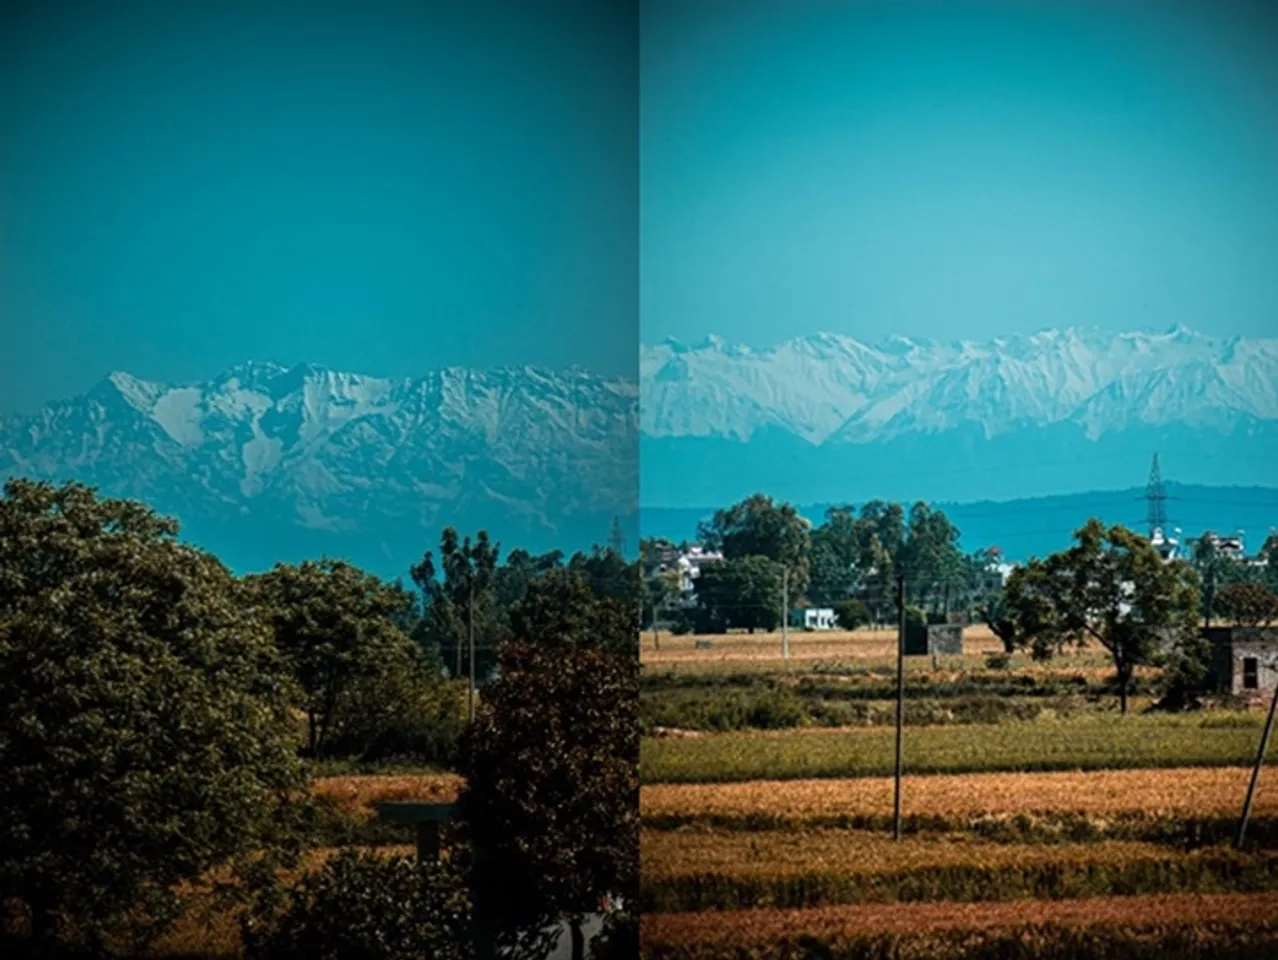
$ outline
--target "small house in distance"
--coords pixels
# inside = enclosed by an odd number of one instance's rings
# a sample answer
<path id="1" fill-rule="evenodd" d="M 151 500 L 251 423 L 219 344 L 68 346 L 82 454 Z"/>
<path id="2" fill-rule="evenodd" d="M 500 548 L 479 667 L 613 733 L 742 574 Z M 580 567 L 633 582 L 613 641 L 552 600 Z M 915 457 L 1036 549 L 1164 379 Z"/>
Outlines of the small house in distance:
<path id="1" fill-rule="evenodd" d="M 1278 627 L 1213 627 L 1206 629 L 1205 633 L 1213 648 L 1212 673 L 1215 690 L 1238 695 L 1246 695 L 1267 691 L 1271 692 L 1278 683 Z"/>
<path id="2" fill-rule="evenodd" d="M 830 608 L 799 608 L 791 611 L 790 627 L 808 630 L 834 630 L 837 625 L 834 609 Z"/>

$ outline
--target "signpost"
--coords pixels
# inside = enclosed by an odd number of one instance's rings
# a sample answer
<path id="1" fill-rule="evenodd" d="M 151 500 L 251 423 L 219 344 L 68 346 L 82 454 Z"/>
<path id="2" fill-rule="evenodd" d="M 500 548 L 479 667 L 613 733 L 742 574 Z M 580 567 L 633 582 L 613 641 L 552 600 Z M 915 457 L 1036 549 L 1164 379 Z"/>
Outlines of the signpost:
<path id="1" fill-rule="evenodd" d="M 455 809 L 453 804 L 402 802 L 385 802 L 378 804 L 378 817 L 383 820 L 398 822 L 415 823 L 417 827 L 417 857 L 419 861 L 438 861 L 440 852 L 440 825 L 453 819 Z"/>

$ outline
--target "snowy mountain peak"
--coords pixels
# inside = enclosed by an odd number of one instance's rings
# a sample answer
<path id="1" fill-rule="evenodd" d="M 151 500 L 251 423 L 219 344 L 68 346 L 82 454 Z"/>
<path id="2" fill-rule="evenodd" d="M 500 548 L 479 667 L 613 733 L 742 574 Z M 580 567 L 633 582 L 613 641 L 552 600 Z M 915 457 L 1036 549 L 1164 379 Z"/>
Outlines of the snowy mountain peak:
<path id="1" fill-rule="evenodd" d="M 1076 326 L 988 340 L 940 343 L 897 334 L 871 346 L 844 335 L 823 333 L 797 338 L 759 352 L 734 349 L 715 336 L 692 349 L 673 350 L 669 344 L 641 350 L 641 408 L 643 433 L 653 437 L 700 436 L 745 440 L 761 429 L 779 428 L 813 443 L 867 443 L 913 433 L 928 434 L 971 426 L 990 437 L 1029 427 L 1076 421 L 1095 437 L 1137 424 L 1211 423 L 1221 430 L 1243 420 L 1278 421 L 1278 340 L 1217 339 L 1178 324 L 1163 332 L 1106 333 L 1097 328 Z"/>

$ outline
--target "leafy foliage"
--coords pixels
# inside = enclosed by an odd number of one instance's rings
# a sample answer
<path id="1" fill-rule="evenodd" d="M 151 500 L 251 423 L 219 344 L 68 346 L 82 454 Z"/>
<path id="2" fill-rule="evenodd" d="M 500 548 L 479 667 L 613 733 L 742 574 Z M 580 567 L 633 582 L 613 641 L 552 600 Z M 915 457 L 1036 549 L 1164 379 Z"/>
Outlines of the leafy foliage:
<path id="1" fill-rule="evenodd" d="M 493 651 L 504 637 L 503 624 L 495 602 L 496 574 L 500 545 L 490 542 L 487 531 L 479 531 L 473 544 L 468 536 L 460 541 L 454 528 L 446 526 L 441 535 L 439 565 L 437 569 L 433 553 L 428 551 L 420 562 L 411 569 L 411 577 L 424 594 L 426 606 L 423 635 L 427 645 L 447 661 L 453 677 L 470 676 L 469 645 L 472 637 L 475 645 L 475 679 L 488 676 L 493 664 Z"/>
<path id="2" fill-rule="evenodd" d="M 1278 596 L 1262 584 L 1246 583 L 1229 584 L 1218 592 L 1215 599 L 1215 607 L 1220 616 L 1227 620 L 1243 626 L 1256 627 L 1268 626 L 1278 620 Z"/>
<path id="3" fill-rule="evenodd" d="M 283 902 L 278 906 L 274 897 L 264 897 L 244 923 L 243 938 L 247 960 L 418 960 L 423 957 L 458 960 L 472 956 L 469 901 L 464 881 L 447 864 L 345 851 L 329 859 L 322 868 L 303 877 L 294 888 L 278 896 Z"/>
<path id="4" fill-rule="evenodd" d="M 1121 526 L 1106 528 L 1094 518 L 1076 532 L 1077 545 L 1043 560 L 1034 559 L 1011 574 L 1005 597 L 1018 646 L 1028 646 L 1037 657 L 1045 658 L 1067 645 L 1080 645 L 1092 639 L 1108 650 L 1115 664 L 1121 709 L 1125 712 L 1134 667 L 1159 660 L 1165 646 L 1180 647 L 1190 659 L 1201 652 L 1194 643 L 1199 595 L 1197 574 L 1181 561 L 1166 563 L 1145 539 Z"/>
<path id="5" fill-rule="evenodd" d="M 705 566 L 694 583 L 700 613 L 698 627 L 701 632 L 724 632 L 731 627 L 770 630 L 775 629 L 781 622 L 783 599 L 782 572 L 777 563 L 764 556 L 749 555 L 734 559 L 727 559 Z"/>
<path id="6" fill-rule="evenodd" d="M 510 613 L 510 632 L 515 642 L 536 645 L 546 650 L 604 649 L 631 656 L 636 654 L 638 617 L 633 598 L 635 590 L 627 597 L 601 595 L 589 575 L 582 569 L 567 568 L 545 573 L 529 583 L 522 600 L 515 604 Z M 634 573 L 634 586 L 638 584 L 637 569 Z"/>
<path id="7" fill-rule="evenodd" d="M 246 579 L 273 630 L 276 644 L 287 661 L 302 692 L 300 704 L 307 717 L 308 751 L 313 758 L 331 752 L 333 738 L 350 738 L 353 725 L 367 725 L 370 718 L 359 712 L 378 696 L 404 674 L 424 677 L 428 669 L 419 651 L 399 626 L 400 618 L 412 604 L 411 597 L 396 585 L 390 585 L 344 562 L 326 560 L 295 565 L 279 564 L 271 572 Z M 385 705 L 391 710 L 400 706 L 388 698 Z"/>
<path id="8" fill-rule="evenodd" d="M 868 608 L 863 602 L 853 599 L 846 599 L 838 602 L 834 605 L 835 616 L 839 627 L 846 630 L 856 630 L 870 622 L 870 612 Z"/>
<path id="9" fill-rule="evenodd" d="M 808 553 L 812 542 L 809 525 L 790 503 L 776 503 L 765 494 L 756 494 L 730 507 L 717 511 L 711 521 L 699 525 L 699 537 L 708 548 L 721 551 L 726 559 L 765 558 L 790 570 L 790 588 L 792 597 L 802 597 L 808 589 L 810 578 Z"/>
<path id="10" fill-rule="evenodd" d="M 137 503 L 99 498 L 88 487 L 11 481 L 0 500 L 0 766 L 0 894 L 24 901 L 36 940 L 99 944 L 110 935 L 143 942 L 179 913 L 176 884 L 265 847 L 285 856 L 293 802 L 305 783 L 291 737 L 291 683 L 267 628 L 256 619 L 241 586 L 215 558 L 176 542 L 177 525 Z"/>
<path id="11" fill-rule="evenodd" d="M 596 910 L 600 895 L 618 895 L 632 900 L 638 876 L 638 777 L 637 658 L 596 649 L 552 650 L 540 645 L 512 644 L 503 650 L 500 676 L 486 691 L 483 708 L 468 740 L 465 766 L 466 784 L 459 803 L 465 833 L 474 852 L 475 902 L 479 924 L 503 942 L 544 931 L 557 919 L 577 923 Z"/>

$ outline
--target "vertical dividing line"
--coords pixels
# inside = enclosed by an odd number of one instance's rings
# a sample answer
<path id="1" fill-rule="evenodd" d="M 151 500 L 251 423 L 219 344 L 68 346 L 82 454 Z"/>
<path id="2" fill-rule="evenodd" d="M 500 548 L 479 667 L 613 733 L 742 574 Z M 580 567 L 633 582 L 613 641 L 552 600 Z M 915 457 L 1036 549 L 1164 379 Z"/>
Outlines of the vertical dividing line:
<path id="1" fill-rule="evenodd" d="M 903 741 L 903 721 L 905 685 L 904 664 L 906 633 L 905 582 L 904 573 L 899 573 L 897 578 L 898 626 L 897 687 L 895 753 L 894 796 L 893 831 L 895 840 L 901 840 L 902 807 Z"/>

